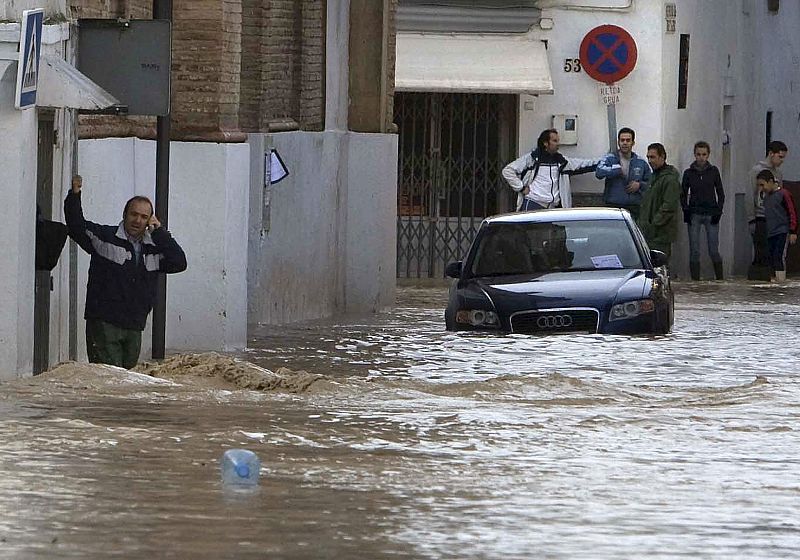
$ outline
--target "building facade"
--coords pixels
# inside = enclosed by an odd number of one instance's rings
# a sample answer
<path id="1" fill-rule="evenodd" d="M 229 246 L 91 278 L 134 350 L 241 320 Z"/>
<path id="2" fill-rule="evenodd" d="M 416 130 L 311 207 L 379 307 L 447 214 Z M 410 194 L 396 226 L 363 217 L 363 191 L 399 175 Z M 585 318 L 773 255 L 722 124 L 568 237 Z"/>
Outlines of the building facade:
<path id="1" fill-rule="evenodd" d="M 171 82 L 171 149 L 169 227 L 187 252 L 189 270 L 168 280 L 167 348 L 171 350 L 228 349 L 245 347 L 248 324 L 289 322 L 324 317 L 346 312 L 372 312 L 391 306 L 394 300 L 397 138 L 392 129 L 395 1 L 391 0 L 177 0 L 173 2 Z M 102 223 L 118 223 L 123 202 L 135 194 L 153 196 L 155 180 L 155 117 L 80 114 L 68 102 L 24 111 L 13 109 L 13 81 L 6 71 L 0 108 L 4 136 L 15 139 L 2 145 L 5 184 L 15 186 L 9 194 L 11 219 L 1 233 L 19 250 L 3 262 L 0 377 L 7 378 L 40 370 L 62 359 L 85 357 L 82 314 L 88 258 L 67 248 L 54 272 L 37 280 L 33 270 L 33 219 L 37 198 L 47 217 L 63 221 L 62 201 L 74 171 L 84 176 L 84 207 L 87 218 Z M 82 20 L 99 18 L 116 22 L 123 30 L 126 22 L 152 18 L 152 0 L 53 0 L 46 3 L 45 37 L 48 51 L 68 64 L 77 64 L 77 32 Z M 21 12 L 42 2 L 0 1 L 8 23 L 0 26 L 0 38 L 17 47 Z M 265 164 L 276 149 L 290 172 L 278 185 L 269 182 Z M 52 284 L 52 290 L 34 289 L 36 282 Z M 149 353 L 149 324 L 142 355 Z M 36 163 L 46 151 L 49 166 Z"/>
<path id="2" fill-rule="evenodd" d="M 472 96 L 481 104 L 510 104 L 500 118 L 490 120 L 485 153 L 499 155 L 485 166 L 480 157 L 477 172 L 468 170 L 466 179 L 431 170 L 441 168 L 436 147 L 413 140 L 422 122 L 435 130 L 428 138 L 451 134 L 452 120 L 438 126 L 430 115 L 406 120 L 399 114 L 400 147 L 398 275 L 403 276 L 441 276 L 446 261 L 461 258 L 476 224 L 487 213 L 510 209 L 509 191 L 498 174 L 498 167 L 532 148 L 541 129 L 562 128 L 562 153 L 568 156 L 598 157 L 609 150 L 609 111 L 599 89 L 603 84 L 591 78 L 580 64 L 580 43 L 592 29 L 609 23 L 627 30 L 636 42 L 638 57 L 632 72 L 617 83 L 622 91 L 614 108 L 616 127 L 628 126 L 636 130 L 636 150 L 643 155 L 650 142 L 664 143 L 670 163 L 682 171 L 693 161 L 692 148 L 697 139 L 711 143 L 711 161 L 721 169 L 727 197 L 720 235 L 726 273 L 744 275 L 749 264 L 751 247 L 746 220 L 745 196 L 748 170 L 764 156 L 767 140 L 783 140 L 791 148 L 783 169 L 786 179 L 800 178 L 800 157 L 793 155 L 800 143 L 797 113 L 800 74 L 794 29 L 800 22 L 800 6 L 797 2 L 749 0 L 531 0 L 510 3 L 490 0 L 477 2 L 401 0 L 398 13 L 398 109 L 414 96 L 416 107 L 448 106 L 463 96 Z M 453 70 L 448 80 L 436 80 L 417 55 L 420 45 L 445 47 L 460 42 L 484 45 L 478 49 L 462 48 L 448 63 Z M 599 204 L 603 184 L 589 175 L 573 180 L 576 205 Z M 688 277 L 688 240 L 683 228 L 672 259 L 677 277 Z M 435 190 L 434 200 L 460 199 L 459 209 L 450 207 L 448 217 L 416 202 Z M 484 66 L 486 52 L 494 52 L 491 75 L 472 68 Z M 572 135 L 563 134 L 565 119 L 576 125 Z M 497 204 L 482 207 L 486 192 Z M 469 166 L 476 158 L 456 161 L 459 166 Z M 710 269 L 703 271 L 705 277 L 713 277 Z"/>

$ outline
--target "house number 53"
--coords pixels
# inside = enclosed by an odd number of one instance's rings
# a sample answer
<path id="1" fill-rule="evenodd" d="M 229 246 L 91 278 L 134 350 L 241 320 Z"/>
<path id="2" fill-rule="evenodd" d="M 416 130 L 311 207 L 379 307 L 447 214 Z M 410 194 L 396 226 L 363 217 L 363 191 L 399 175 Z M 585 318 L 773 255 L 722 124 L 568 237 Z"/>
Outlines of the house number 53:
<path id="1" fill-rule="evenodd" d="M 566 58 L 564 62 L 564 72 L 581 72 L 582 69 L 580 59 L 576 58 Z"/>

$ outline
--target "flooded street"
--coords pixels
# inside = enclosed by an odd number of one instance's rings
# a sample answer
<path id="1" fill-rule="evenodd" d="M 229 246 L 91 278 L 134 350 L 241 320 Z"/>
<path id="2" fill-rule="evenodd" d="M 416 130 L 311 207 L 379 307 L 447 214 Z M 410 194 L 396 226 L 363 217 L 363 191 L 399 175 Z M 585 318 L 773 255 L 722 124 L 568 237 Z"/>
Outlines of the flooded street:
<path id="1" fill-rule="evenodd" d="M 678 284 L 674 333 L 661 337 L 583 335 L 542 337 L 457 334 L 444 331 L 445 289 L 400 289 L 396 311 L 375 317 L 259 329 L 241 358 L 268 369 L 305 370 L 308 374 L 286 373 L 286 383 L 258 390 L 239 390 L 230 377 L 214 378 L 214 372 L 158 378 L 86 365 L 0 386 L 0 550 L 3 558 L 674 558 L 796 558 L 800 549 L 800 381 L 800 282 L 780 286 L 731 283 Z M 253 493 L 229 491 L 219 481 L 219 457 L 232 446 L 254 450 L 262 460 L 261 487 Z"/>

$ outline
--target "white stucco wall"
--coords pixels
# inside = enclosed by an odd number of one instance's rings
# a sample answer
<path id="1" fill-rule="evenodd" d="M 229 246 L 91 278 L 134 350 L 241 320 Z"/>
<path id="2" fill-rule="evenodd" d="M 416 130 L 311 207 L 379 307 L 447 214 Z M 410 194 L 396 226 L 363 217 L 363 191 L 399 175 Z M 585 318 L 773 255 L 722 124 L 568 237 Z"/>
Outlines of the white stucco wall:
<path id="1" fill-rule="evenodd" d="M 4 0 L 0 2 L 0 19 L 7 20 L 14 20 L 18 21 L 21 17 L 23 11 L 32 9 L 41 8 L 45 10 L 46 17 L 51 17 L 57 14 L 66 14 L 66 0 Z"/>
<path id="2" fill-rule="evenodd" d="M 636 41 L 638 53 L 637 64 L 633 71 L 619 83 L 623 89 L 622 100 L 616 109 L 617 129 L 627 125 L 637 131 L 635 151 L 644 156 L 647 144 L 661 139 L 662 108 L 661 103 L 661 84 L 652 77 L 661 64 L 660 1 L 634 2 L 632 10 L 583 10 L 552 8 L 542 9 L 542 18 L 553 19 L 552 30 L 533 29 L 530 35 L 548 42 L 548 56 L 554 89 L 554 95 L 520 95 L 518 144 L 520 155 L 532 149 L 540 132 L 551 127 L 553 114 L 578 114 L 579 141 L 576 146 L 563 146 L 561 151 L 565 156 L 586 157 L 599 157 L 608 151 L 608 121 L 606 105 L 602 102 L 599 91 L 600 84 L 584 72 L 564 72 L 564 59 L 578 59 L 582 39 L 592 29 L 600 25 L 609 24 L 617 25 L 627 30 Z M 572 187 L 574 192 L 602 192 L 603 184 L 590 174 L 573 178 Z"/>
<path id="3" fill-rule="evenodd" d="M 297 132 L 250 136 L 253 154 L 264 153 L 270 145 L 277 149 L 290 171 L 290 176 L 269 188 L 267 200 L 263 196 L 264 168 L 257 162 L 251 168 L 251 194 L 248 316 L 251 323 L 281 324 L 329 316 L 345 312 L 377 311 L 393 304 L 395 284 L 396 184 L 397 138 L 393 134 L 362 134 L 329 131 L 319 133 Z M 269 207 L 266 213 L 261 210 L 267 202 Z"/>
<path id="4" fill-rule="evenodd" d="M 751 27 L 751 36 L 761 39 L 756 44 L 758 48 L 753 57 L 741 66 L 742 83 L 749 85 L 753 101 L 751 110 L 754 122 L 750 160 L 762 159 L 764 155 L 766 111 L 773 111 L 772 130 L 772 140 L 783 140 L 790 149 L 782 169 L 785 180 L 800 181 L 800 32 L 800 2 L 788 0 L 781 1 L 779 13 L 770 13 L 765 2 L 748 0 L 748 10 L 749 16 L 745 16 Z"/>
<path id="5" fill-rule="evenodd" d="M 167 276 L 167 351 L 194 350 L 227 350 L 244 347 L 246 343 L 246 282 L 248 190 L 249 186 L 248 166 L 249 148 L 246 144 L 222 144 L 173 142 L 171 146 L 169 229 L 187 254 L 188 268 L 185 272 Z M 97 223 L 114 224 L 119 222 L 125 201 L 134 195 L 155 196 L 155 142 L 128 138 L 81 140 L 79 170 L 84 180 L 82 199 L 86 218 Z M 85 360 L 85 323 L 82 319 L 89 257 L 80 250 L 78 271 L 79 355 Z M 150 357 L 152 313 L 143 336 L 142 360 Z M 61 280 L 57 305 L 63 307 L 68 296 L 68 283 Z M 61 347 L 62 359 L 66 358 L 67 350 L 65 337 Z M 68 260 L 63 258 L 60 266 L 68 267 Z"/>
<path id="6" fill-rule="evenodd" d="M 532 29 L 530 35 L 548 40 L 548 54 L 555 92 L 553 96 L 519 96 L 519 154 L 530 150 L 540 131 L 551 126 L 552 114 L 577 114 L 579 118 L 579 145 L 561 147 L 565 155 L 592 157 L 605 151 L 608 143 L 606 108 L 599 100 L 598 84 L 585 73 L 564 73 L 564 58 L 578 58 L 580 42 L 588 31 L 601 24 L 615 24 L 629 31 L 636 41 L 639 55 L 635 70 L 620 82 L 623 89 L 622 100 L 616 107 L 617 128 L 628 125 L 637 131 L 636 151 L 643 156 L 649 143 L 662 142 L 668 151 L 668 161 L 682 172 L 693 161 L 692 146 L 700 138 L 711 143 L 711 160 L 722 170 L 727 198 L 720 233 L 720 248 L 725 258 L 726 273 L 746 271 L 749 236 L 741 233 L 747 226 L 735 209 L 737 198 L 747 187 L 747 171 L 764 156 L 766 112 L 773 111 L 772 139 L 784 140 L 791 150 L 783 169 L 786 179 L 800 179 L 800 156 L 793 156 L 793 148 L 800 151 L 800 54 L 800 36 L 795 32 L 800 24 L 800 2 L 781 2 L 778 14 L 768 12 L 767 3 L 760 0 L 676 0 L 677 17 L 675 34 L 666 32 L 665 0 L 634 0 L 631 10 L 565 9 L 566 1 L 542 1 L 542 17 L 552 19 L 553 30 Z M 686 109 L 677 109 L 680 34 L 690 34 L 689 85 Z M 682 226 L 673 259 L 674 270 L 681 278 L 688 274 L 688 238 Z M 573 180 L 574 192 L 600 193 L 604 184 L 587 175 Z M 723 153 L 724 106 L 728 106 L 730 143 Z M 704 276 L 712 276 L 703 246 Z M 612 6 L 607 2 L 594 2 L 594 6 Z M 733 256 L 738 251 L 740 257 L 735 264 Z"/>
<path id="7" fill-rule="evenodd" d="M 347 189 L 347 217 L 345 221 L 346 234 L 343 247 L 346 252 L 346 266 L 344 311 L 351 313 L 375 312 L 394 306 L 396 279 L 397 215 L 397 136 L 381 134 L 349 134 L 346 183 Z"/>
<path id="8" fill-rule="evenodd" d="M 720 223 L 720 247 L 727 274 L 733 271 L 734 229 L 743 226 L 735 221 L 736 192 L 743 192 L 744 184 L 741 180 L 751 164 L 739 164 L 748 158 L 743 152 L 742 140 L 748 137 L 749 115 L 740 114 L 744 98 L 736 78 L 742 62 L 748 58 L 747 48 L 742 48 L 749 29 L 743 23 L 741 9 L 731 9 L 731 3 L 725 0 L 683 0 L 677 7 L 676 33 L 672 34 L 662 32 L 664 47 L 661 70 L 661 78 L 663 89 L 662 104 L 664 111 L 662 142 L 667 150 L 669 163 L 682 172 L 694 161 L 693 146 L 696 141 L 705 139 L 711 146 L 711 162 L 720 168 L 726 193 L 724 216 Z M 687 101 L 685 109 L 677 109 L 680 37 L 683 33 L 690 36 Z M 687 228 L 680 226 L 678 240 L 673 247 L 673 268 L 680 278 L 688 276 L 689 249 Z M 730 105 L 731 116 L 729 165 L 723 165 L 723 109 L 724 105 Z M 701 260 L 704 278 L 714 277 L 706 251 L 705 243 L 701 243 Z M 726 95 L 738 91 L 738 95 Z M 662 30 L 665 25 L 662 17 Z"/>
<path id="9" fill-rule="evenodd" d="M 35 148 L 37 140 L 36 111 L 32 109 L 23 111 L 15 110 L 13 104 L 16 80 L 16 64 L 7 66 L 0 60 L 0 72 L 5 69 L 0 78 L 0 136 L 2 143 L 0 154 L 0 182 L 3 194 L 3 203 L 0 207 L 0 236 L 7 250 L 0 251 L 0 332 L 0 380 L 12 379 L 32 370 L 33 344 L 35 207 L 37 161 Z"/>
<path id="10" fill-rule="evenodd" d="M 799 113 L 800 93 L 800 43 L 796 31 L 800 21 L 800 2 L 781 2 L 779 13 L 769 13 L 766 2 L 750 0 L 732 3 L 727 0 L 684 0 L 678 4 L 677 29 L 675 35 L 664 35 L 664 53 L 662 69 L 664 120 L 664 142 L 670 155 L 669 161 L 682 171 L 693 162 L 692 148 L 695 141 L 702 139 L 711 143 L 711 160 L 722 172 L 726 195 L 725 213 L 720 224 L 720 249 L 725 260 L 726 273 L 744 274 L 749 263 L 750 243 L 743 205 L 745 192 L 750 186 L 747 179 L 750 168 L 764 156 L 766 140 L 766 113 L 773 110 L 772 139 L 785 141 L 791 148 L 783 169 L 786 179 L 800 179 L 800 157 L 792 157 L 792 146 L 800 147 Z M 689 85 L 686 109 L 677 109 L 678 55 L 680 34 L 690 34 Z M 679 275 L 686 276 L 688 265 L 688 240 L 685 228 L 681 228 L 681 237 L 675 248 L 674 264 Z M 729 146 L 723 147 L 724 116 L 726 105 L 729 116 L 728 122 Z M 711 276 L 704 245 L 701 253 L 705 276 Z"/>

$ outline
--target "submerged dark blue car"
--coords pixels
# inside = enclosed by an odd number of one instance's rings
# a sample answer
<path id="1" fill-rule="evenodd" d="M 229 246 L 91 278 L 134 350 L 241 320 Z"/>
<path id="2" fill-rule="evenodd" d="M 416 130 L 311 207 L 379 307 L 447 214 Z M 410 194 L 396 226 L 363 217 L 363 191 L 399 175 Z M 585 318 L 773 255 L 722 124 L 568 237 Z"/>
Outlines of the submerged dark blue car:
<path id="1" fill-rule="evenodd" d="M 452 284 L 445 316 L 447 330 L 477 330 L 535 334 L 568 333 L 574 332 L 620 334 L 669 333 L 674 315 L 674 298 L 663 252 L 649 250 L 643 236 L 627 211 L 607 208 L 580 208 L 548 210 L 494 216 L 484 220 L 471 246 L 465 261 L 451 263 L 447 268 L 447 275 L 458 280 Z"/>

